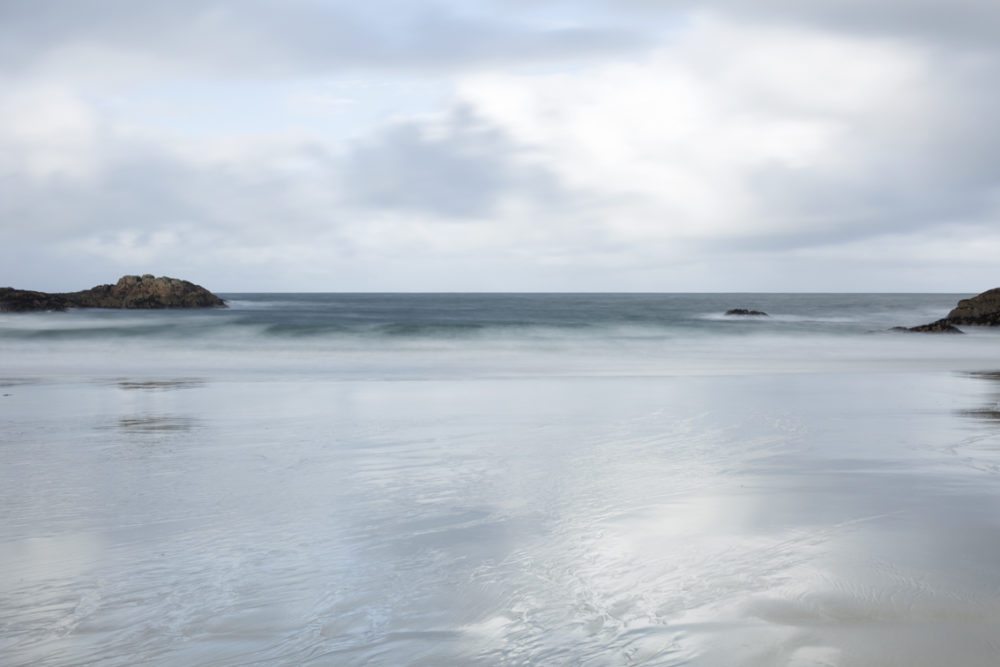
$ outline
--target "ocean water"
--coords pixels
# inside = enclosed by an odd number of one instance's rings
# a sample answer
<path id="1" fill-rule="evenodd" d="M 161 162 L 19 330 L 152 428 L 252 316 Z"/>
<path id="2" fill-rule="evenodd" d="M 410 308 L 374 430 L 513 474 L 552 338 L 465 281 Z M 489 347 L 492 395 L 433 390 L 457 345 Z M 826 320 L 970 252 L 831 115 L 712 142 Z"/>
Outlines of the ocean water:
<path id="1" fill-rule="evenodd" d="M 941 318 L 962 295 L 806 295 L 802 294 L 440 295 L 232 294 L 226 310 L 158 312 L 89 311 L 0 315 L 0 665 L 997 665 L 1000 657 L 1000 332 L 969 329 L 965 337 L 887 333 L 886 329 Z M 763 309 L 769 318 L 725 318 L 732 306 Z"/>

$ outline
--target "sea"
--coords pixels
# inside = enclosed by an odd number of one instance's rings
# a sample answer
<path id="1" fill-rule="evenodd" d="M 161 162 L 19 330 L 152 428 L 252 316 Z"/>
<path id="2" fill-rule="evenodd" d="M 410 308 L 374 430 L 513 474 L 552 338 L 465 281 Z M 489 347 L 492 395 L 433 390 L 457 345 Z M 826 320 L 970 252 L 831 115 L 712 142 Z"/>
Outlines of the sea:
<path id="1" fill-rule="evenodd" d="M 0 666 L 456 665 L 547 666 L 994 666 L 1000 663 L 1000 331 L 968 327 L 964 336 L 889 331 L 942 318 L 962 294 L 242 294 L 225 294 L 227 309 L 0 314 Z M 768 317 L 726 317 L 729 308 L 762 309 Z"/>

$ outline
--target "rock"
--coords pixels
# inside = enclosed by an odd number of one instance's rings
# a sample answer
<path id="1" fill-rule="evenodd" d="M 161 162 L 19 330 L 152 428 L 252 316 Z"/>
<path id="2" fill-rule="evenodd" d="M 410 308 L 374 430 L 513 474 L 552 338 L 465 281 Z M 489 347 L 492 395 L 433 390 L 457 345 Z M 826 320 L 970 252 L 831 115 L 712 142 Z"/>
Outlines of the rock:
<path id="1" fill-rule="evenodd" d="M 65 311 L 70 304 L 63 296 L 34 291 L 14 289 L 9 287 L 0 288 L 0 312 L 61 311 Z"/>
<path id="2" fill-rule="evenodd" d="M 964 333 L 953 325 L 1000 326 L 1000 288 L 993 288 L 974 297 L 961 300 L 955 308 L 951 310 L 945 318 L 931 323 L 910 328 L 896 327 L 892 329 L 915 332 L 942 333 Z"/>
<path id="3" fill-rule="evenodd" d="M 225 302 L 205 288 L 187 281 L 166 277 L 157 277 L 148 274 L 141 276 L 124 276 L 112 285 L 101 285 L 78 292 L 53 294 L 9 288 L 0 288 L 0 312 L 63 311 L 69 307 L 143 309 L 225 307 Z"/>
<path id="4" fill-rule="evenodd" d="M 736 308 L 725 311 L 725 316 L 759 316 L 768 317 L 767 313 L 757 310 L 740 308 Z"/>
<path id="5" fill-rule="evenodd" d="M 147 274 L 142 276 L 129 275 L 121 277 L 115 285 L 100 285 L 87 290 L 63 295 L 73 306 L 82 307 L 141 309 L 220 307 L 225 307 L 225 302 L 205 288 L 187 281 L 168 277 L 157 277 Z"/>
<path id="6" fill-rule="evenodd" d="M 1000 326 L 1000 288 L 993 288 L 974 297 L 961 300 L 955 308 L 949 313 L 945 319 L 952 324 L 979 325 L 984 326 Z"/>
<path id="7" fill-rule="evenodd" d="M 954 326 L 946 319 L 941 319 L 928 324 L 911 327 L 893 327 L 891 331 L 913 332 L 922 333 L 936 333 L 959 334 L 964 334 L 961 330 Z"/>

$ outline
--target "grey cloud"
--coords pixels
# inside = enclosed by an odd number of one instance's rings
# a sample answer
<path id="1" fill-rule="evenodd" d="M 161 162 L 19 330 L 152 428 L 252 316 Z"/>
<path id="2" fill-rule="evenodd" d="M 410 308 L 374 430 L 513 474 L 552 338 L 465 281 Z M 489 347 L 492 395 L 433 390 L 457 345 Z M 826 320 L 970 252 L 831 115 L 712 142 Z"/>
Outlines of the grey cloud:
<path id="1" fill-rule="evenodd" d="M 992 0 L 954 0 L 947 2 L 936 0 L 772 0 L 726 0 L 666 2 L 662 0 L 596 0 L 597 4 L 616 7 L 619 11 L 630 9 L 671 22 L 679 20 L 685 12 L 709 11 L 756 23 L 805 24 L 854 33 L 908 38 L 955 47 L 998 48 L 997 37 L 1000 32 L 1000 4 Z"/>
<path id="2" fill-rule="evenodd" d="M 532 162 L 510 137 L 460 108 L 438 123 L 412 121 L 383 127 L 338 155 L 318 144 L 286 144 L 253 161 L 192 161 L 153 143 L 134 141 L 108 132 L 100 146 L 96 172 L 84 178 L 55 174 L 43 178 L 12 170 L 0 182 L 0 245 L 56 247 L 85 239 L 113 239 L 123 233 L 135 234 L 140 241 L 162 232 L 178 232 L 181 238 L 196 231 L 200 238 L 214 238 L 229 245 L 264 248 L 275 239 L 284 237 L 342 239 L 344 253 L 350 251 L 349 232 L 338 238 L 338 229 L 376 212 L 393 211 L 420 214 L 428 218 L 480 218 L 489 216 L 508 195 L 544 207 L 566 196 L 554 176 Z M 291 161 L 301 166 L 290 173 L 279 166 Z"/>
<path id="3" fill-rule="evenodd" d="M 413 122 L 399 124 L 355 146 L 349 153 L 343 166 L 344 190 L 352 203 L 367 208 L 404 210 L 436 216 L 468 218 L 490 215 L 504 195 L 513 194 L 539 201 L 557 196 L 558 187 L 555 178 L 544 169 L 523 159 L 523 150 L 497 129 L 478 119 L 467 110 L 459 109 L 452 113 L 445 124 L 439 127 Z"/>
<path id="4" fill-rule="evenodd" d="M 797 2 L 793 0 L 767 0 L 750 4 L 731 0 L 724 0 L 722 6 L 745 17 L 751 16 L 751 11 L 759 18 L 789 21 L 805 21 L 852 31 L 915 37 L 931 41 L 947 41 L 952 45 L 973 43 L 995 47 L 997 34 L 1000 29 L 1000 4 L 989 0 L 953 0 L 949 2 L 934 0 L 888 0 L 880 2 L 861 0 L 816 0 L 808 2 Z"/>
<path id="5" fill-rule="evenodd" d="M 219 283 L 240 284 L 234 275 L 266 285 L 296 261 L 266 263 L 266 258 L 275 256 L 273 248 L 320 243 L 331 258 L 343 254 L 348 241 L 340 234 L 336 195 L 330 185 L 334 179 L 334 166 L 317 159 L 310 147 L 287 146 L 256 161 L 200 163 L 163 150 L 152 144 L 110 138 L 102 147 L 101 168 L 86 179 L 58 176 L 39 178 L 13 172 L 0 179 L 0 253 L 7 278 L 0 281 L 55 291 L 104 282 L 119 272 L 179 274 Z M 288 174 L 273 164 L 283 159 L 311 160 L 311 173 Z"/>
<path id="6" fill-rule="evenodd" d="M 851 137 L 837 145 L 839 166 L 794 168 L 774 165 L 758 169 L 749 174 L 749 183 L 763 210 L 797 230 L 775 236 L 761 235 L 751 241 L 752 245 L 770 244 L 774 247 L 800 247 L 846 242 L 885 234 L 911 232 L 954 223 L 995 224 L 1000 180 L 1000 134 L 992 121 L 1000 114 L 1000 96 L 981 84 L 1000 75 L 1000 61 L 968 80 L 950 76 L 948 64 L 943 62 L 935 79 L 942 87 L 935 92 L 943 102 L 900 111 L 896 116 L 888 113 L 852 129 Z"/>
<path id="7" fill-rule="evenodd" d="M 70 66 L 75 53 L 99 45 L 123 67 L 134 56 L 140 66 L 152 64 L 201 76 L 226 76 L 248 78 L 341 73 L 350 68 L 460 68 L 483 63 L 510 62 L 534 62 L 599 54 L 636 48 L 641 41 L 637 33 L 601 27 L 551 27 L 491 13 L 487 2 L 475 13 L 442 4 L 384 0 L 366 3 L 301 0 L 150 0 L 136 3 L 119 0 L 34 0 L 30 3 L 0 0 L 0 64 L 8 73 L 29 72 L 39 66 Z"/>
<path id="8" fill-rule="evenodd" d="M 179 229 L 198 229 L 209 235 L 238 236 L 241 242 L 265 241 L 280 221 L 306 234 L 326 219 L 322 210 L 297 201 L 304 182 L 329 184 L 333 179 L 333 166 L 317 165 L 318 174 L 308 179 L 272 168 L 265 159 L 256 164 L 201 164 L 182 159 L 153 144 L 110 139 L 101 148 L 100 168 L 86 179 L 56 175 L 40 178 L 24 173 L 8 173 L 0 182 L 0 242 L 54 245 L 79 239 L 99 236 L 109 238 L 126 231 L 147 235 Z M 281 157 L 311 158 L 308 147 L 289 146 Z M 330 189 L 326 202 L 333 200 L 335 193 Z"/>

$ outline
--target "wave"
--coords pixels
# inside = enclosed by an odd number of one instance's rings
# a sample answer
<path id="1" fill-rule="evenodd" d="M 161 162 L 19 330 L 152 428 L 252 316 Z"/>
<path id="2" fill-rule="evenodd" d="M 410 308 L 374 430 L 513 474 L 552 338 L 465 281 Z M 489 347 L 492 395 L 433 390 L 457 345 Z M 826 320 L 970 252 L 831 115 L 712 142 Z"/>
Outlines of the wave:
<path id="1" fill-rule="evenodd" d="M 912 325 L 940 317 L 947 301 L 938 295 L 755 295 L 738 299 L 729 295 L 287 295 L 230 295 L 230 309 L 197 311 L 143 311 L 77 310 L 64 313 L 9 314 L 0 316 L 0 342 L 9 346 L 19 342 L 57 345 L 69 341 L 99 341 L 147 340 L 189 345 L 291 344 L 358 344 L 390 345 L 461 341 L 543 342 L 576 344 L 588 340 L 625 344 L 636 341 L 676 341 L 753 335 L 839 336 L 883 331 L 895 325 Z M 772 314 L 768 317 L 728 317 L 723 312 L 735 302 L 750 303 Z"/>
<path id="2" fill-rule="evenodd" d="M 722 313 L 703 313 L 697 317 L 702 320 L 717 322 L 738 323 L 743 322 L 768 323 L 772 322 L 807 323 L 850 324 L 860 322 L 859 318 L 842 316 L 838 317 L 770 313 L 766 316 L 729 316 Z"/>

